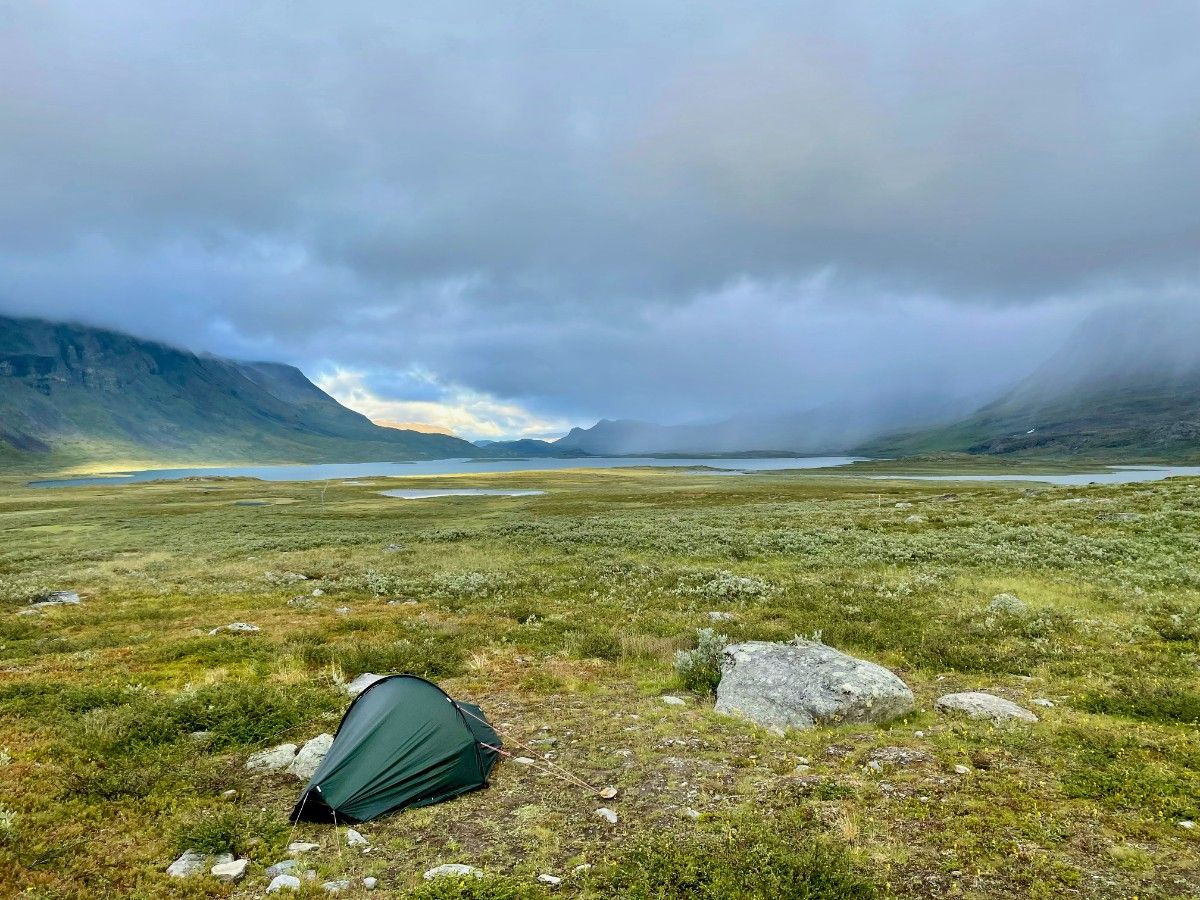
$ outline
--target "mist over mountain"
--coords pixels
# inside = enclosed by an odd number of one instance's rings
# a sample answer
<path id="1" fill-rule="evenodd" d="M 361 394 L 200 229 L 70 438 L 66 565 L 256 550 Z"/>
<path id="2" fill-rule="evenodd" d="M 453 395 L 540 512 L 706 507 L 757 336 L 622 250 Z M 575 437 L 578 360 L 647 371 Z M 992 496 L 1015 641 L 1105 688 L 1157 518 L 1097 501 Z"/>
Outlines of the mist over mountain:
<path id="1" fill-rule="evenodd" d="M 865 450 L 879 455 L 944 450 L 994 454 L 1082 455 L 1118 459 L 1171 459 L 1200 457 L 1200 308 L 1194 305 L 1163 303 L 1113 306 L 1091 315 L 1056 354 L 1004 395 L 949 427 L 905 433 L 867 443 Z"/>
<path id="2" fill-rule="evenodd" d="M 55 454 L 79 460 L 126 458 L 191 461 L 367 461 L 480 455 L 479 450 L 459 438 L 380 427 L 331 399 L 294 367 L 273 363 L 237 361 L 196 354 L 111 331 L 70 324 L 0 317 L 0 456 Z"/>
<path id="3" fill-rule="evenodd" d="M 892 429 L 952 422 L 978 405 L 979 399 L 918 396 L 895 396 L 884 392 L 857 403 L 832 403 L 802 412 L 782 415 L 744 416 L 711 423 L 665 425 L 633 420 L 601 420 L 590 428 L 575 428 L 567 435 L 554 443 L 553 447 L 597 454 L 629 455 L 648 454 L 795 453 L 806 454 L 839 453 Z"/>

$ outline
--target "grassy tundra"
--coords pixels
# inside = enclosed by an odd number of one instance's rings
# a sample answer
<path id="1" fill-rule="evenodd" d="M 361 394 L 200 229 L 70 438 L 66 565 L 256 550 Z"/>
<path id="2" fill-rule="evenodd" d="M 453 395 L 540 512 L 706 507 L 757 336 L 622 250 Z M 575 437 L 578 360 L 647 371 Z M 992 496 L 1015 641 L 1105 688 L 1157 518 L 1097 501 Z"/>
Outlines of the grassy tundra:
<path id="1" fill-rule="evenodd" d="M 377 876 L 376 895 L 423 898 L 632 897 L 1188 897 L 1200 890 L 1200 832 L 1179 824 L 1200 815 L 1200 480 L 1178 479 L 1145 486 L 1028 489 L 1019 484 L 948 486 L 789 474 L 730 477 L 633 470 L 453 478 L 455 486 L 546 488 L 545 497 L 396 500 L 376 495 L 385 486 L 217 480 L 36 491 L 9 477 L 0 487 L 0 896 L 260 896 L 289 839 L 321 843 L 303 862 L 322 881 Z M 601 802 L 576 786 L 507 761 L 488 790 L 362 826 L 373 851 L 346 848 L 329 826 L 286 824 L 300 784 L 285 775 L 252 775 L 242 768 L 251 751 L 333 730 L 347 702 L 339 685 L 362 671 L 423 673 L 484 708 L 498 728 L 593 784 L 618 786 L 616 826 L 594 815 Z M 710 626 L 736 640 L 811 636 L 894 669 L 916 692 L 918 712 L 886 727 L 825 728 L 782 736 L 713 714 L 702 668 L 682 679 L 674 662 Z M 991 691 L 1038 711 L 1039 724 L 998 728 L 933 712 L 937 695 L 970 688 Z M 167 878 L 163 869 L 185 848 L 249 856 L 251 872 L 239 885 Z M 422 882 L 421 872 L 440 863 L 471 863 L 489 874 L 479 881 Z M 18 615 L 31 599 L 56 589 L 79 590 L 83 604 Z M 986 611 L 1000 591 L 1018 594 L 1030 608 L 1022 615 Z M 209 629 L 238 620 L 261 626 L 259 634 L 209 636 Z M 451 479 L 406 479 L 404 486 L 445 486 Z M 541 872 L 563 877 L 558 889 L 537 883 Z M 682 708 L 661 702 L 664 692 L 685 696 Z"/>

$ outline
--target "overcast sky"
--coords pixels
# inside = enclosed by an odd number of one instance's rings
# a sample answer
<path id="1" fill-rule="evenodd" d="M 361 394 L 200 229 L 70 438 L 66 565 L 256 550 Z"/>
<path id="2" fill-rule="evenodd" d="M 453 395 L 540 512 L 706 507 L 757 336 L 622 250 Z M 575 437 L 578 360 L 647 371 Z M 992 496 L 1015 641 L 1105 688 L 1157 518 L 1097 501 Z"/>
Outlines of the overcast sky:
<path id="1" fill-rule="evenodd" d="M 1200 4 L 1189 2 L 721 2 L 267 2 L 0 1 L 0 312 L 74 318 L 219 354 L 293 362 L 341 399 L 378 418 L 436 423 L 472 438 L 554 433 L 607 416 L 681 422 L 858 400 L 879 387 L 982 397 L 1028 372 L 1091 310 L 1118 301 L 1200 303 Z"/>

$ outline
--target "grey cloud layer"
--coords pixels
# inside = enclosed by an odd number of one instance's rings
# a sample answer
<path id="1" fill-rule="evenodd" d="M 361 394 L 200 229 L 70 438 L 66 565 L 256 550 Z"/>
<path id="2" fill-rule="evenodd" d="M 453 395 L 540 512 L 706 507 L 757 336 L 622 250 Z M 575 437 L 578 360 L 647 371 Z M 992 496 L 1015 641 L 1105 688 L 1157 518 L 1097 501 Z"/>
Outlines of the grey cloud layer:
<path id="1" fill-rule="evenodd" d="M 1041 338 L 990 331 L 994 306 L 1026 307 L 1009 321 L 1052 328 L 1114 294 L 1193 297 L 1200 274 L 1200 8 L 1193 3 L 720 4 L 716 3 L 491 4 L 109 3 L 5 4 L 0 23 L 0 306 L 74 315 L 220 351 L 257 353 L 375 370 L 419 364 L 474 387 L 573 414 L 703 415 L 722 411 L 756 384 L 766 406 L 799 402 L 771 384 L 825 347 L 850 348 L 872 364 L 828 377 L 830 395 L 867 390 L 861 382 L 894 370 L 932 384 L 960 361 L 952 347 L 992 340 L 999 374 L 965 379 L 970 390 L 1014 374 L 1044 350 Z M 922 331 L 940 336 L 916 366 L 886 338 L 897 329 L 919 343 Z M 624 361 L 602 397 L 592 381 L 616 357 Z M 674 381 L 646 391 L 669 362 Z M 821 271 L 829 285 L 815 295 L 809 286 Z"/>

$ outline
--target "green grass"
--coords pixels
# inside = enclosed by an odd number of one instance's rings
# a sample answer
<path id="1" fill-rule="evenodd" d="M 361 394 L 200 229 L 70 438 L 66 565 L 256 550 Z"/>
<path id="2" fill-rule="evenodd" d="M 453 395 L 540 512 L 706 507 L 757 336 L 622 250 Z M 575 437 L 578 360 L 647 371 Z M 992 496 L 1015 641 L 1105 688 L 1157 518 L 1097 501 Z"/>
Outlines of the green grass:
<path id="1" fill-rule="evenodd" d="M 1200 815 L 1200 480 L 1026 491 L 1023 483 L 946 485 L 787 473 L 738 478 L 626 469 L 453 477 L 455 486 L 546 488 L 545 497 L 393 500 L 374 493 L 385 485 L 319 487 L 238 479 L 46 490 L 26 489 L 15 476 L 0 480 L 0 872 L 0 897 L 255 896 L 291 838 L 322 844 L 303 861 L 320 879 L 378 877 L 376 896 L 429 898 L 670 897 L 1186 897 L 1200 890 L 1200 839 L 1177 823 Z M 522 755 L 546 755 L 592 784 L 618 787 L 616 827 L 594 816 L 602 802 L 568 783 L 502 762 L 491 789 L 361 826 L 373 852 L 339 851 L 332 828 L 286 823 L 300 784 L 287 776 L 247 774 L 243 762 L 254 749 L 334 731 L 347 702 L 341 684 L 366 671 L 418 671 L 481 706 Z M 884 727 L 825 728 L 779 736 L 712 712 L 712 658 L 679 667 L 706 627 L 741 641 L 811 636 L 894 669 L 916 693 L 916 712 Z M 932 702 L 943 692 L 987 689 L 1036 710 L 1039 724 L 1002 729 L 935 713 Z M 248 856 L 251 874 L 236 888 L 202 877 L 180 884 L 163 871 L 183 847 Z M 79 590 L 84 604 L 17 616 L 31 598 L 55 589 Z M 478 866 L 489 877 L 426 884 L 422 871 L 449 861 Z M 1019 616 L 985 611 L 998 592 L 1016 593 L 1029 608 Z M 867 762 L 901 747 L 918 761 L 872 771 Z M 209 629 L 238 620 L 260 625 L 259 634 L 209 636 Z M 564 878 L 556 890 L 536 882 L 542 872 Z M 663 705 L 661 693 L 683 695 L 686 707 Z"/>

